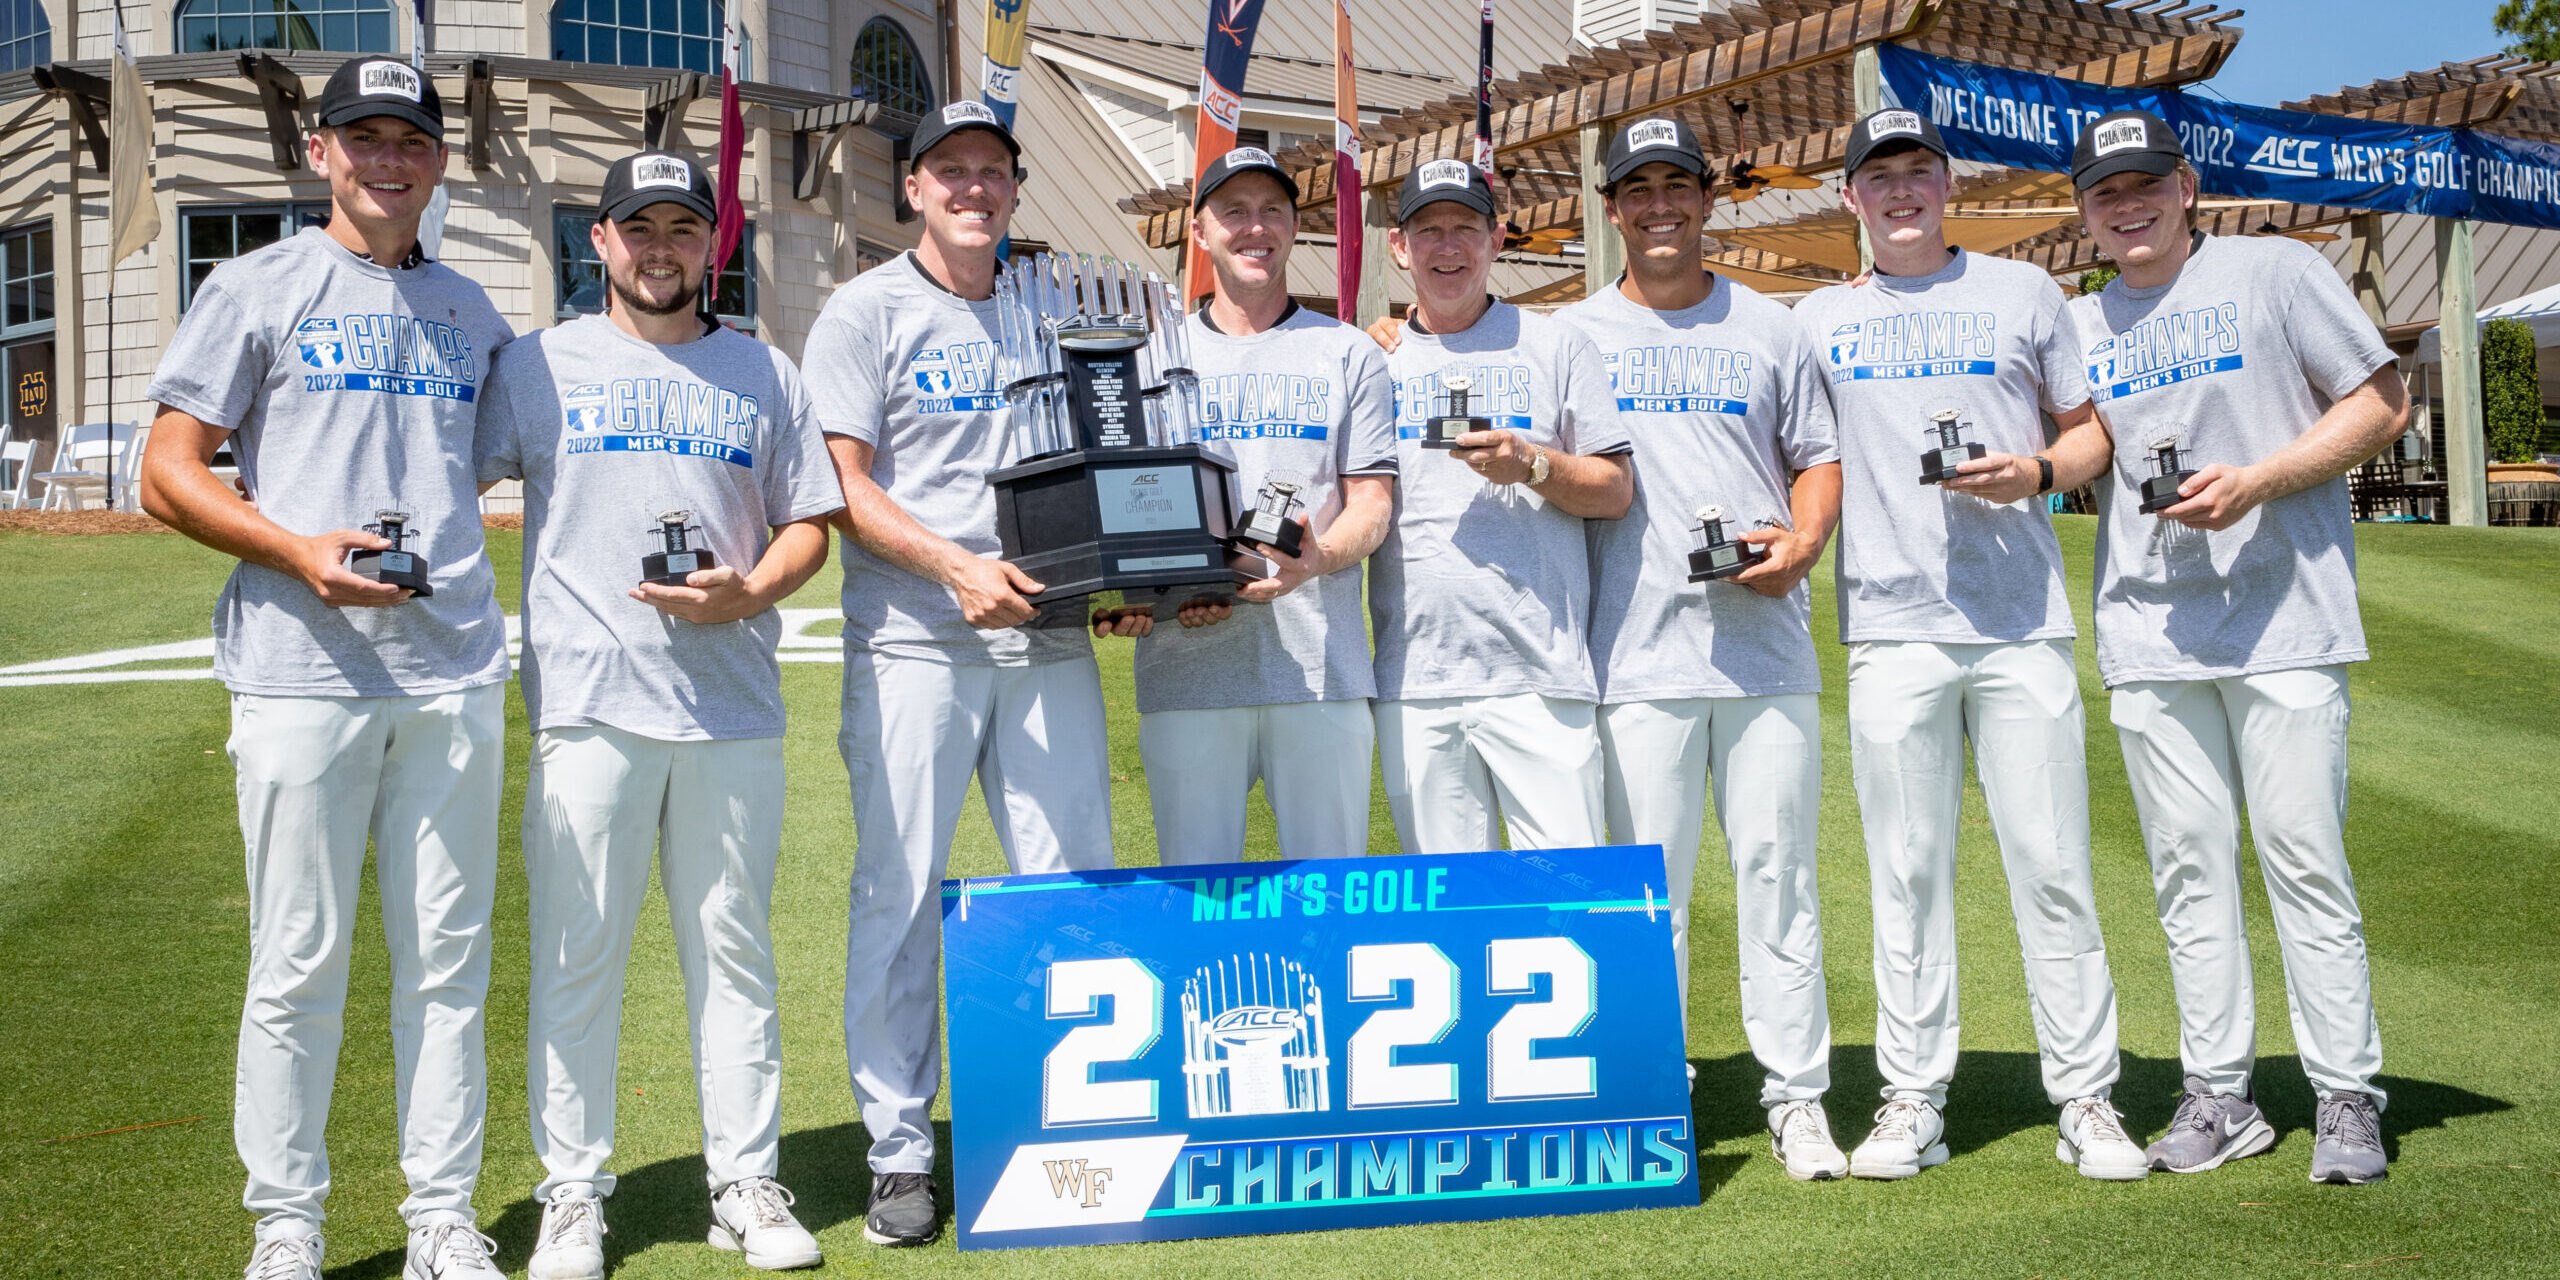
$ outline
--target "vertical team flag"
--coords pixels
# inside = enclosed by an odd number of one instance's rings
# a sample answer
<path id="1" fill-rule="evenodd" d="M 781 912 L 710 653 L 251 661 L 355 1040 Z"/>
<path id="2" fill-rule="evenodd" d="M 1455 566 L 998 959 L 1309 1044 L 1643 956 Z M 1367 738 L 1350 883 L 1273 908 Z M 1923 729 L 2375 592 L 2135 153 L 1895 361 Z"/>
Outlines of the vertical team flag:
<path id="1" fill-rule="evenodd" d="M 1236 145 L 1242 94 L 1254 36 L 1264 0 L 1212 0 L 1199 93 L 1200 102 L 1195 134 L 1194 187 L 1208 166 Z M 1194 248 L 1187 253 L 1183 279 L 1186 298 L 1195 298 L 1212 293 L 1211 269 L 1204 254 Z"/>
<path id="2" fill-rule="evenodd" d="M 1346 0 L 1335 0 L 1335 45 L 1336 143 L 1334 161 L 1337 255 L 1337 316 L 1346 323 L 1356 323 L 1364 241 L 1364 191 L 1361 185 L 1359 116 L 1353 59 L 1353 30 Z"/>
<path id="3" fill-rule="evenodd" d="M 119 3 L 111 11 L 114 58 L 110 90 L 110 182 L 111 266 L 154 242 L 162 229 L 152 181 L 153 111 L 126 29 L 122 23 Z"/>
<path id="4" fill-rule="evenodd" d="M 1473 162 L 1491 184 L 1495 174 L 1491 127 L 1494 45 L 1494 0 L 1482 0 L 1476 125 Z"/>
<path id="5" fill-rule="evenodd" d="M 431 260 L 439 256 L 442 232 L 450 207 L 450 184 L 440 180 L 420 221 L 418 236 L 421 252 Z M 428 78 L 424 60 L 430 41 L 426 7 L 432 0 L 413 0 L 412 65 L 423 83 Z"/>
<path id="6" fill-rule="evenodd" d="M 715 174 L 717 224 L 713 257 L 703 291 L 707 311 L 718 293 L 718 280 L 743 237 L 744 210 L 739 192 L 745 142 L 745 130 L 737 90 L 745 71 L 742 64 L 742 0 L 727 0 L 724 16 L 720 130 Z"/>
<path id="7" fill-rule="evenodd" d="M 1017 103 L 1016 88 L 1024 51 L 1027 25 L 1027 0 L 988 0 L 981 73 L 981 98 L 1009 131 L 1013 127 Z"/>

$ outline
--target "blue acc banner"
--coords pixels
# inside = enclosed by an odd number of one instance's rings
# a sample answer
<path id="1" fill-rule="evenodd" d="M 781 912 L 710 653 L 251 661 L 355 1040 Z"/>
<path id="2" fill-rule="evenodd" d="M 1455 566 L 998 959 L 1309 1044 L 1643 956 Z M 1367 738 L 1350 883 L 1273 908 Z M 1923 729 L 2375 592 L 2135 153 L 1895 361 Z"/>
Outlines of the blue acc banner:
<path id="1" fill-rule="evenodd" d="M 1927 114 L 1958 158 L 2048 172 L 2068 172 L 2073 147 L 2084 123 L 2113 110 L 2141 108 L 2174 126 L 2204 191 L 2213 195 L 2460 218 L 2538 227 L 2560 227 L 2560 147 L 2473 130 L 2403 126 L 2217 101 L 2171 91 L 2126 90 L 1947 59 L 1888 44 L 1879 49 L 1885 82 L 1900 105 Z"/>
<path id="2" fill-rule="evenodd" d="M 1699 1194 L 1661 849 L 1646 846 L 1147 869 L 945 882 L 944 911 L 958 1241 L 962 1249 L 1152 1240 L 1698 1204 Z"/>

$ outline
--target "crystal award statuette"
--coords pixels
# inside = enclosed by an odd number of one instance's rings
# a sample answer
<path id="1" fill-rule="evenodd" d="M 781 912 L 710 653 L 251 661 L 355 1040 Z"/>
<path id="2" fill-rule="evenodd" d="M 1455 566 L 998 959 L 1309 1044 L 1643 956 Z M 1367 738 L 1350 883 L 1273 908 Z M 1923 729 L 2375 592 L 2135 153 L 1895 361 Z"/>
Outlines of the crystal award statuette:
<path id="1" fill-rule="evenodd" d="M 672 587 L 687 586 L 689 573 L 715 567 L 717 561 L 708 547 L 689 545 L 688 533 L 700 533 L 699 527 L 689 524 L 692 513 L 687 510 L 670 510 L 659 514 L 657 531 L 663 539 L 663 549 L 644 555 L 642 581 Z"/>
<path id="2" fill-rule="evenodd" d="M 1459 449 L 1458 438 L 1467 432 L 1492 430 L 1489 418 L 1469 415 L 1469 396 L 1472 386 L 1472 379 L 1462 374 L 1446 376 L 1441 383 L 1446 393 L 1445 412 L 1428 419 L 1422 441 L 1424 448 L 1446 450 Z"/>
<path id="3" fill-rule="evenodd" d="M 1986 456 L 1985 447 L 1979 443 L 1962 441 L 1961 432 L 1971 424 L 1959 421 L 1961 410 L 1950 408 L 1933 414 L 1933 425 L 1923 430 L 1937 437 L 1935 445 L 1923 451 L 1920 480 L 1921 484 L 1939 484 L 1957 478 L 1961 464 Z"/>
<path id="4" fill-rule="evenodd" d="M 2171 435 L 2154 441 L 2150 447 L 2153 452 L 2151 463 L 2156 473 L 2140 482 L 2141 503 L 2139 509 L 2141 513 L 2151 514 L 2183 502 L 2179 490 L 2183 483 L 2196 473 L 2185 465 L 2185 459 L 2177 445 L 2177 436 Z"/>
<path id="5" fill-rule="evenodd" d="M 1689 554 L 1690 582 L 1705 582 L 1733 577 L 1766 560 L 1769 554 L 1765 547 L 1730 537 L 1725 530 L 1725 514 L 1720 506 L 1708 505 L 1697 510 L 1699 524 L 1695 531 L 1699 546 Z"/>
<path id="6" fill-rule="evenodd" d="M 1275 548 L 1293 558 L 1301 555 L 1304 526 L 1290 516 L 1298 504 L 1299 484 L 1276 480 L 1266 483 L 1261 491 L 1257 508 L 1248 515 L 1229 542 L 1242 550 L 1256 544 Z"/>
<path id="7" fill-rule="evenodd" d="M 356 576 L 408 589 L 416 599 L 430 597 L 433 593 L 429 580 L 430 567 L 424 557 L 405 549 L 404 542 L 413 535 L 406 527 L 408 514 L 393 510 L 377 510 L 377 523 L 364 526 L 364 531 L 377 535 L 392 544 L 386 549 L 355 549 L 348 554 L 347 567 Z"/>

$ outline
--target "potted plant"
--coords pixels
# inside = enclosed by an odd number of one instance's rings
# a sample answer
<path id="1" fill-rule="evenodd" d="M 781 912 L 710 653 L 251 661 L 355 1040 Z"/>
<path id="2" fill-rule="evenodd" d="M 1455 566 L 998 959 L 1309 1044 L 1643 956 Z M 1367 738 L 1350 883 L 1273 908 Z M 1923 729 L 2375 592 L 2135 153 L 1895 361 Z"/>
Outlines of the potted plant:
<path id="1" fill-rule="evenodd" d="M 2481 345 L 2483 404 L 2489 462 L 2486 469 L 2491 524 L 2549 524 L 2560 512 L 2560 466 L 2535 462 L 2535 450 L 2545 422 L 2532 328 L 2520 319 L 2502 316 L 2483 325 Z"/>

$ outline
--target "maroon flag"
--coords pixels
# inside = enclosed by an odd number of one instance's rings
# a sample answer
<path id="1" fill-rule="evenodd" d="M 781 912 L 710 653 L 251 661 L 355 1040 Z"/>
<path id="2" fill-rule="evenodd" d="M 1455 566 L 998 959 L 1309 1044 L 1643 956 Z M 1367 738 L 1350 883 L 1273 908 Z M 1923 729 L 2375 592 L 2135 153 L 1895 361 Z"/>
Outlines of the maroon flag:
<path id="1" fill-rule="evenodd" d="M 741 0 L 728 0 L 725 11 L 721 87 L 721 124 L 715 169 L 717 225 L 714 254 L 704 288 L 706 299 L 717 298 L 718 280 L 742 240 L 745 215 L 738 189 L 745 145 L 745 131 L 737 87 L 745 69 L 740 66 L 742 31 Z"/>
<path id="2" fill-rule="evenodd" d="M 1337 256 L 1337 315 L 1342 321 L 1356 323 L 1364 238 L 1363 192 L 1359 163 L 1361 141 L 1353 59 L 1353 32 L 1347 0 L 1335 0 L 1336 121 L 1335 177 Z"/>

